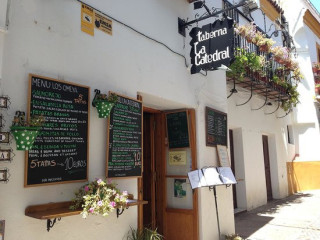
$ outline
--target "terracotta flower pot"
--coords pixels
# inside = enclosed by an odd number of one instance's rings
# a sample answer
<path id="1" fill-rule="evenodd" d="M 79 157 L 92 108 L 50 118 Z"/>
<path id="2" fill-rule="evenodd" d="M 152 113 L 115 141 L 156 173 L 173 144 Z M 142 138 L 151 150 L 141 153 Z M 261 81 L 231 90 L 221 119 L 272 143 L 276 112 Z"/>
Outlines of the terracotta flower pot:
<path id="1" fill-rule="evenodd" d="M 269 52 L 270 51 L 270 47 L 266 44 L 265 45 L 261 45 L 259 48 L 260 52 Z"/>
<path id="2" fill-rule="evenodd" d="M 312 67 L 313 73 L 317 73 L 317 68 L 316 67 Z"/>

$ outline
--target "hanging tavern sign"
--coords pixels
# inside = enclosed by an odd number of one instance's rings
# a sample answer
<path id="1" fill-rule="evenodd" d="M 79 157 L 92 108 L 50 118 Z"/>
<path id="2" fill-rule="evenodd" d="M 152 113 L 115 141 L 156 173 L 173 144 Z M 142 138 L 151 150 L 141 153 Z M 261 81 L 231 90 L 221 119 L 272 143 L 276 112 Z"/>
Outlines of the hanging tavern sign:
<path id="1" fill-rule="evenodd" d="M 191 69 L 191 74 L 194 74 L 200 72 L 200 70 L 215 70 L 222 65 L 229 66 L 230 62 L 233 57 L 233 46 L 234 30 L 233 25 L 234 21 L 230 18 L 226 18 L 222 20 L 218 20 L 211 24 L 206 25 L 201 28 L 197 27 L 193 28 L 190 32 L 190 35 L 192 39 L 190 43 L 191 47 L 191 52 L 190 54 L 192 66 Z"/>

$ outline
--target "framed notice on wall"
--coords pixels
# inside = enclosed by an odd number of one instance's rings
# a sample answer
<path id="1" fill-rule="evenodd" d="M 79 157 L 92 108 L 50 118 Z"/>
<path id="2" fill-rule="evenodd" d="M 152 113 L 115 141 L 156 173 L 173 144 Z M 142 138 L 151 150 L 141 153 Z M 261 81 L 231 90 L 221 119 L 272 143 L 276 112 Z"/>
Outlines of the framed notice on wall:
<path id="1" fill-rule="evenodd" d="M 228 150 L 226 146 L 221 145 L 217 145 L 217 150 L 219 162 L 219 166 L 224 167 L 231 167 L 230 164 L 229 156 L 228 154 Z"/>
<path id="2" fill-rule="evenodd" d="M 142 135 L 142 118 L 143 106 L 141 101 L 117 94 L 118 98 L 118 101 L 112 109 L 108 123 L 107 159 L 106 174 L 108 178 L 140 177 L 142 176 Z"/>
<path id="3" fill-rule="evenodd" d="M 32 150 L 26 151 L 25 178 L 25 186 L 34 186 L 39 185 L 65 183 L 83 181 L 87 181 L 88 177 L 88 158 L 89 154 L 88 149 L 89 144 L 88 137 L 90 88 L 86 86 L 30 74 L 29 78 L 29 115 L 43 115 L 45 118 L 45 123 L 34 143 Z"/>
<path id="4" fill-rule="evenodd" d="M 206 131 L 206 146 L 211 146 L 222 145 L 227 146 L 227 114 L 213 109 L 208 107 L 206 107 L 205 115 Z"/>

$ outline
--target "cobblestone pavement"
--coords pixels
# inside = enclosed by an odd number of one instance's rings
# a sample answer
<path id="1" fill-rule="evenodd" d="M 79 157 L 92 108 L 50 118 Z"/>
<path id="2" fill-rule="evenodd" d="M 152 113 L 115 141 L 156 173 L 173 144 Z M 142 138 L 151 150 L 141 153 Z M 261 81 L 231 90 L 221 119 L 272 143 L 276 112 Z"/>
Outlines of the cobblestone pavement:
<path id="1" fill-rule="evenodd" d="M 320 190 L 313 191 L 303 192 L 288 197 L 284 199 L 271 201 L 266 205 L 245 213 L 241 213 L 235 217 L 236 232 L 242 237 L 249 240 L 320 240 Z"/>

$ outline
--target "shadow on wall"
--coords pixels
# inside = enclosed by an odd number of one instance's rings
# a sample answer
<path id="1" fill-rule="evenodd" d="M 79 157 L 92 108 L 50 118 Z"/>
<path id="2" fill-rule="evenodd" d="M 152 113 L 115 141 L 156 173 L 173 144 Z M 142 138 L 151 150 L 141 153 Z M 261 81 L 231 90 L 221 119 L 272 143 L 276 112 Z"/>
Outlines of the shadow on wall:
<path id="1" fill-rule="evenodd" d="M 287 206 L 291 206 L 294 204 L 300 204 L 303 200 L 303 198 L 310 197 L 313 195 L 311 194 L 298 193 L 287 198 L 279 200 L 275 200 L 266 205 L 260 207 L 248 212 L 242 213 L 236 216 L 235 217 L 235 226 L 236 232 L 242 237 L 246 239 L 247 238 L 274 219 L 274 217 L 270 216 L 264 216 L 267 215 L 271 215 L 279 212 L 281 208 Z"/>

